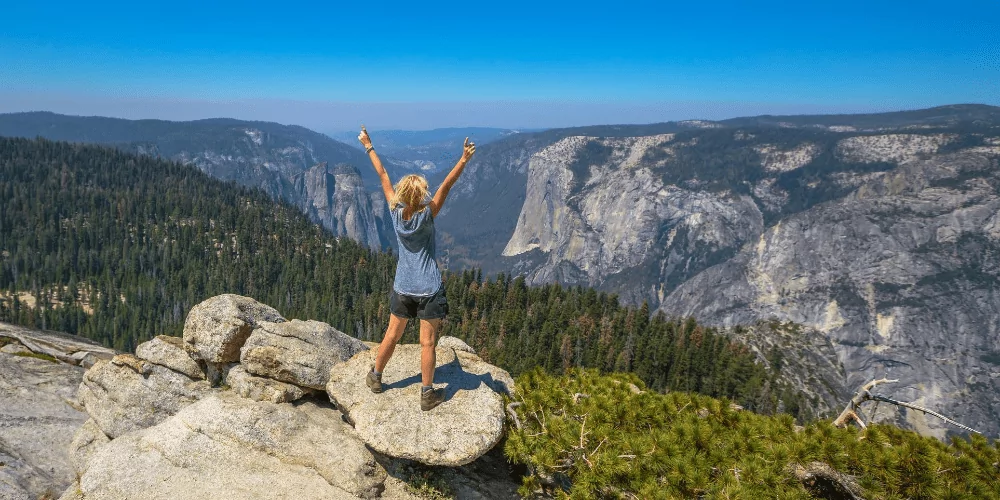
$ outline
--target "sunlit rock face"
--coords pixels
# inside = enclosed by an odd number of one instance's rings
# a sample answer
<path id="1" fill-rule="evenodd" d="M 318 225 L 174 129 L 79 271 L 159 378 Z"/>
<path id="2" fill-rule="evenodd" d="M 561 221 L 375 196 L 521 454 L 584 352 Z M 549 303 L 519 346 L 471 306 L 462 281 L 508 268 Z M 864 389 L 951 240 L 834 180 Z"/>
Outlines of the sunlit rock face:
<path id="1" fill-rule="evenodd" d="M 561 140 L 537 153 L 530 159 L 525 199 L 514 231 L 503 252 L 504 257 L 527 257 L 515 270 L 526 272 L 529 282 L 537 284 L 553 281 L 602 287 L 616 287 L 632 301 L 656 300 L 667 286 L 681 282 L 695 272 L 733 253 L 739 246 L 760 234 L 763 229 L 763 216 L 751 196 L 727 190 L 714 192 L 693 187 L 666 184 L 658 171 L 662 166 L 646 157 L 651 148 L 669 152 L 676 147 L 671 133 L 648 137 L 617 138 L 571 137 Z"/>
<path id="2" fill-rule="evenodd" d="M 326 163 L 320 163 L 299 174 L 292 177 L 293 186 L 292 197 L 300 208 L 312 219 L 337 235 L 347 237 L 371 248 L 388 248 L 391 240 L 390 236 L 394 237 L 388 215 L 388 210 L 384 195 L 380 192 L 374 197 L 366 187 L 357 169 L 345 164 L 328 167 Z"/>
<path id="3" fill-rule="evenodd" d="M 191 498 L 416 498 L 394 472 L 412 462 L 451 466 L 445 480 L 463 498 L 512 498 L 519 482 L 506 474 L 492 480 L 476 471 L 496 461 L 506 418 L 501 394 L 513 394 L 515 384 L 507 372 L 485 362 L 460 340 L 446 337 L 438 355 L 437 383 L 447 387 L 446 400 L 431 412 L 420 410 L 419 345 L 402 344 L 384 373 L 385 391 L 375 395 L 364 381 L 375 355 L 365 344 L 318 321 L 285 320 L 276 310 L 251 298 L 228 294 L 208 298 L 189 311 L 182 338 L 158 337 L 137 346 L 137 354 L 117 354 L 109 360 L 101 359 L 83 374 L 78 394 L 86 413 L 70 409 L 67 425 L 51 426 L 53 418 L 27 426 L 29 432 L 1 433 L 20 438 L 10 453 L 0 439 L 0 456 L 17 468 L 0 469 L 1 498 L 56 497 L 75 500 L 115 498 L 155 499 L 173 497 L 178 491 Z M 59 476 L 46 475 L 20 456 L 43 455 L 61 469 Z M 34 413 L 68 413 L 50 394 Z M 2 382 L 0 401 L 13 400 L 27 388 Z M 15 414 L 0 410 L 0 430 L 24 410 L 15 404 Z M 31 372 L 21 386 L 46 384 Z M 36 444 L 39 431 L 58 433 Z M 3 346 L 8 352 L 25 347 L 20 342 Z M 6 351 L 0 353 L 0 372 L 6 367 Z M 15 377 L 28 369 L 14 365 Z M 61 443 L 54 451 L 42 444 Z"/>

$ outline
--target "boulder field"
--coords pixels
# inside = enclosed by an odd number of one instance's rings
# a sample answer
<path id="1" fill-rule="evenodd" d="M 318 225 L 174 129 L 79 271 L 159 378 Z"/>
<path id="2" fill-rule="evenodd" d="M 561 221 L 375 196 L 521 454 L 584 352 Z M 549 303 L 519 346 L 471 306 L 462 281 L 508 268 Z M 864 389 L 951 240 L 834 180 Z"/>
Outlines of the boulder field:
<path id="1" fill-rule="evenodd" d="M 125 354 L 98 360 L 83 374 L 77 397 L 86 414 L 69 447 L 67 460 L 78 478 L 63 494 L 61 499 L 246 498 L 332 499 L 351 498 L 417 498 L 416 488 L 406 486 L 415 469 L 434 470 L 455 496 L 463 498 L 514 498 L 518 482 L 495 447 L 502 438 L 505 422 L 503 395 L 512 395 L 515 384 L 508 373 L 483 361 L 459 339 L 442 337 L 438 344 L 435 385 L 446 389 L 447 400 L 430 412 L 419 411 L 419 345 L 399 345 L 383 376 L 386 391 L 373 395 L 363 382 L 376 352 L 368 345 L 318 321 L 285 320 L 276 310 L 247 297 L 229 294 L 212 297 L 192 308 L 186 320 L 182 338 L 160 336 L 138 346 L 135 355 Z"/>

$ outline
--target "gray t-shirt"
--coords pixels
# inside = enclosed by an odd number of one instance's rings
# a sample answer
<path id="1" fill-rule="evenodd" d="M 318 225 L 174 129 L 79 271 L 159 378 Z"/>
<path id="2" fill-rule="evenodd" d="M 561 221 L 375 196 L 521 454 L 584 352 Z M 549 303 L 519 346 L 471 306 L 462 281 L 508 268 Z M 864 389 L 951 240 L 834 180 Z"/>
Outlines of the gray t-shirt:
<path id="1" fill-rule="evenodd" d="M 394 283 L 394 288 L 397 293 L 413 296 L 431 296 L 442 287 L 442 277 L 436 262 L 436 247 L 434 221 L 430 206 L 413 214 L 409 220 L 403 220 L 404 205 L 400 205 L 395 209 L 390 211 L 398 243 L 398 260 Z"/>

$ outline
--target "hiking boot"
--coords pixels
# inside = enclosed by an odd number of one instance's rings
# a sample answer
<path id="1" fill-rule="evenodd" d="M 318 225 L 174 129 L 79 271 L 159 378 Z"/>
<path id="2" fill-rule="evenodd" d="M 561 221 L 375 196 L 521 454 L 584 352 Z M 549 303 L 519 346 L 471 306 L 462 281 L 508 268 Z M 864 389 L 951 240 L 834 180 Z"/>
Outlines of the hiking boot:
<path id="1" fill-rule="evenodd" d="M 377 376 L 373 371 L 369 371 L 366 377 L 366 382 L 367 386 L 371 389 L 373 393 L 381 393 L 383 390 L 383 385 L 381 381 L 381 376 Z"/>
<path id="2" fill-rule="evenodd" d="M 445 397 L 445 392 L 443 388 L 438 388 L 425 391 L 422 391 L 420 404 L 422 411 L 428 411 L 434 408 L 444 401 Z"/>

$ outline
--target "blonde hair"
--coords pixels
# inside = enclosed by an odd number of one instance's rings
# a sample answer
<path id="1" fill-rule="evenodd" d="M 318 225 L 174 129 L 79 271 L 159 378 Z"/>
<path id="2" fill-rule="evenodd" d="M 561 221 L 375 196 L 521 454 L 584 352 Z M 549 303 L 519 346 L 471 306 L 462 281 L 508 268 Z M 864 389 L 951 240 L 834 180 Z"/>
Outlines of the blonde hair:
<path id="1" fill-rule="evenodd" d="M 426 206 L 430 195 L 427 181 L 423 176 L 415 174 L 410 174 L 403 177 L 395 186 L 395 194 L 390 203 L 390 209 L 394 210 L 401 205 L 405 205 L 412 208 L 413 212 L 418 212 L 423 210 Z"/>

